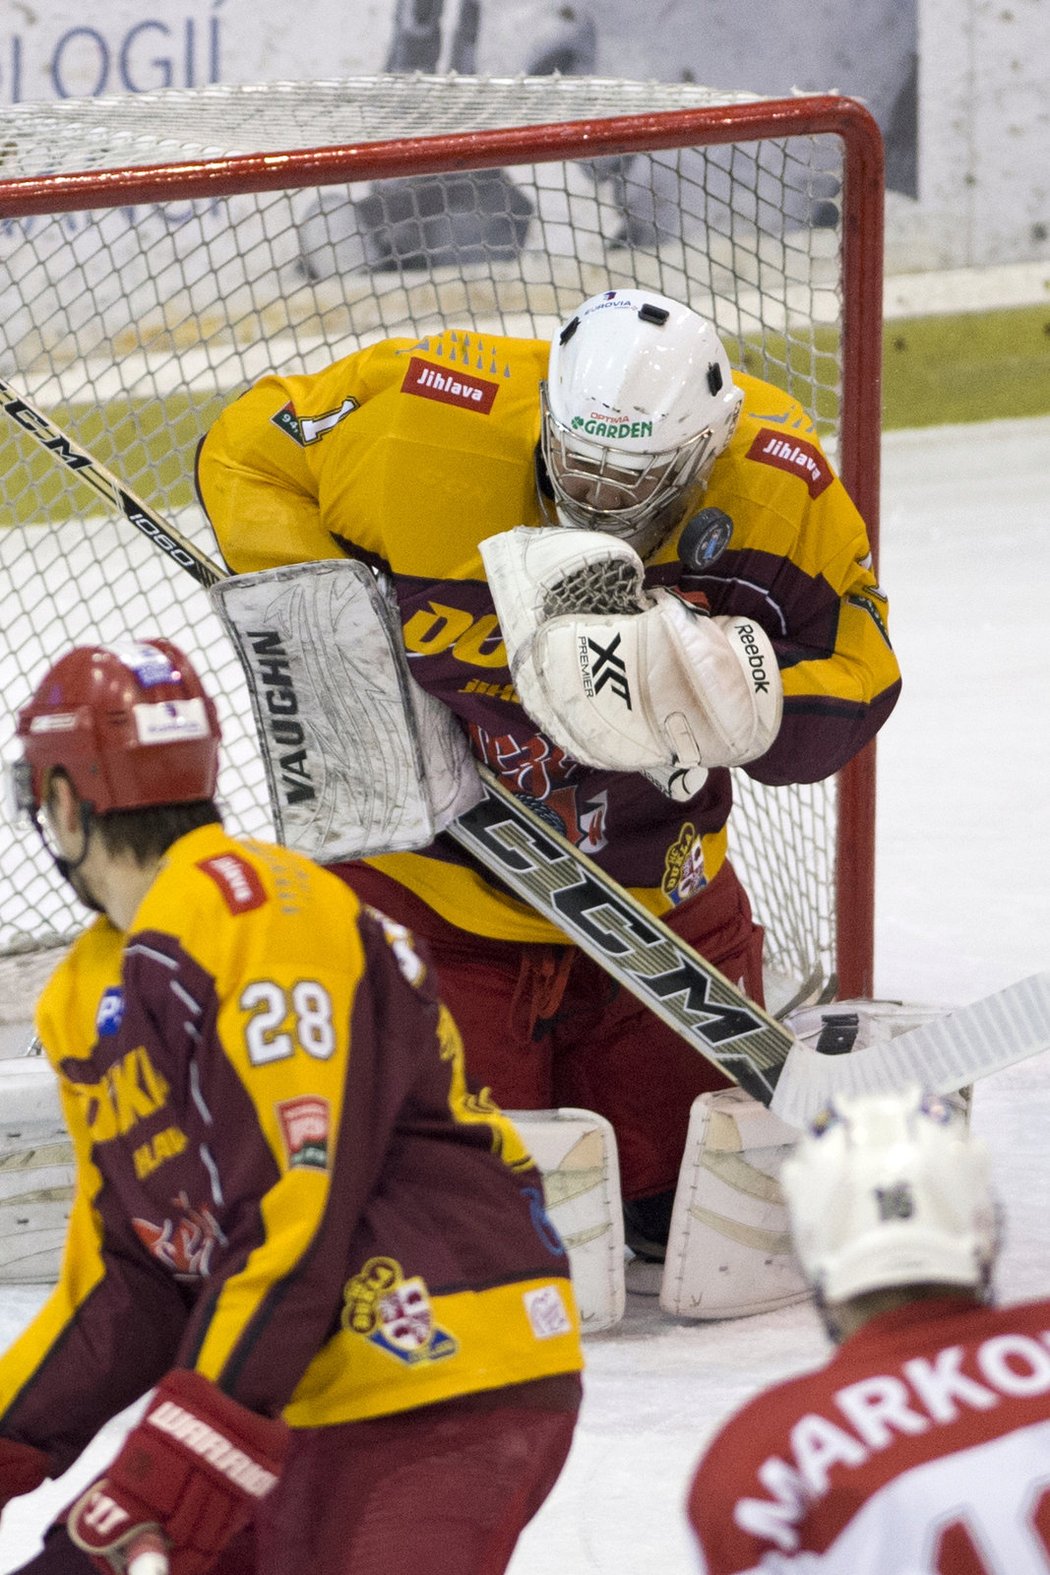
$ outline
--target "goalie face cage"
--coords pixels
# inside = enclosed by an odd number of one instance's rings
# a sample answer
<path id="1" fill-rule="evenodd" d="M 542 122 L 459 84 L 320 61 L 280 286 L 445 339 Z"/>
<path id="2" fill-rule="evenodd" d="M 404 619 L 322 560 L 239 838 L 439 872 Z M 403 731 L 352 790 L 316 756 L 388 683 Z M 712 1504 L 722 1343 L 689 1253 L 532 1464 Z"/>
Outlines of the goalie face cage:
<path id="1" fill-rule="evenodd" d="M 0 257 L 0 373 L 207 553 L 216 550 L 191 488 L 195 445 L 221 407 L 271 368 L 315 369 L 381 335 L 423 335 L 441 325 L 545 337 L 584 296 L 641 284 L 690 303 L 717 325 L 733 363 L 790 389 L 810 412 L 874 536 L 877 521 L 883 157 L 876 123 L 857 102 L 829 96 L 770 101 L 698 88 L 582 79 L 376 77 L 345 82 L 229 87 L 0 108 Z M 187 646 L 219 703 L 226 744 L 220 790 L 233 830 L 270 834 L 264 782 L 238 664 L 201 591 L 11 422 L 0 423 L 3 728 L 0 743 L 10 753 L 11 714 L 66 645 L 154 631 Z M 766 931 L 773 1008 L 796 991 L 870 995 L 873 897 L 873 753 L 871 747 L 832 783 L 768 792 L 739 773 L 730 847 Z M 65 939 L 83 923 L 28 834 L 5 838 L 0 866 L 0 953 L 30 951 Z"/>

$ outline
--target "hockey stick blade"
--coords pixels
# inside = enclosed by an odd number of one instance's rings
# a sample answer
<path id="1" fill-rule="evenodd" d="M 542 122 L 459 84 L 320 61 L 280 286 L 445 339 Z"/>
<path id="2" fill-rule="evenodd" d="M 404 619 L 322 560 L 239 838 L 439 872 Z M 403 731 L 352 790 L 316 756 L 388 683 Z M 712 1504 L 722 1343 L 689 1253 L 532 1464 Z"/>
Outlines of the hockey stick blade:
<path id="1" fill-rule="evenodd" d="M 851 1095 L 889 1091 L 913 1082 L 932 1092 L 946 1093 L 1050 1049 L 1050 973 L 1044 972 L 1027 978 L 896 1037 L 847 1055 L 827 1056 L 800 1044 L 790 1053 L 772 1099 L 771 1108 L 789 1124 L 802 1128 L 836 1093 Z"/>

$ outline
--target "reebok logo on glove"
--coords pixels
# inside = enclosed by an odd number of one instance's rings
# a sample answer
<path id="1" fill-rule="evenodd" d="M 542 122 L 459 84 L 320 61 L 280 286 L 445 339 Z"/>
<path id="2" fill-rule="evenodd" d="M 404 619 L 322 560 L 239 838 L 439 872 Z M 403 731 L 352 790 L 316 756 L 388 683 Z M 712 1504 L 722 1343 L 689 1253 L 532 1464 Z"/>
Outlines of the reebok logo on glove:
<path id="1" fill-rule="evenodd" d="M 766 670 L 766 660 L 762 650 L 756 639 L 754 627 L 750 623 L 736 622 L 735 631 L 745 653 L 756 693 L 768 693 L 770 688 L 769 676 Z"/>
<path id="2" fill-rule="evenodd" d="M 260 1466 L 217 1431 L 199 1418 L 172 1401 L 164 1401 L 148 1414 L 145 1421 L 175 1439 L 218 1471 L 242 1491 L 258 1498 L 264 1497 L 277 1482 L 276 1475 Z"/>

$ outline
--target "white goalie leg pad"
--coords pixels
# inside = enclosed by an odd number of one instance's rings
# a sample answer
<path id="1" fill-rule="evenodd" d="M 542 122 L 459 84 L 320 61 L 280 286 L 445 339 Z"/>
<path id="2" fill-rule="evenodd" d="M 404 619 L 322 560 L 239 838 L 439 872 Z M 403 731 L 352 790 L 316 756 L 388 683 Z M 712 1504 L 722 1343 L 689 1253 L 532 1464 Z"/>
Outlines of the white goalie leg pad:
<path id="1" fill-rule="evenodd" d="M 622 1319 L 625 1307 L 624 1236 L 618 1158 L 614 1132 L 607 1120 L 593 1112 L 570 1108 L 551 1110 L 505 1112 L 518 1128 L 542 1176 L 546 1209 L 568 1252 L 574 1289 L 584 1335 L 615 1327 Z"/>
<path id="2" fill-rule="evenodd" d="M 209 594 L 242 662 L 253 706 L 277 836 L 283 843 L 323 862 L 425 847 L 442 828 L 481 798 L 482 790 L 464 733 L 448 709 L 430 697 L 412 679 L 396 619 L 371 569 L 351 560 L 331 560 L 234 577 L 213 587 Z"/>
<path id="3" fill-rule="evenodd" d="M 34 1053 L 0 1058 L 0 1119 L 4 1124 L 0 1129 L 0 1141 L 4 1132 L 17 1130 L 26 1125 L 36 1128 L 42 1125 L 62 1128 L 63 1120 L 56 1076 L 49 1062 L 40 1054 Z"/>
<path id="4" fill-rule="evenodd" d="M 73 1198 L 75 1162 L 60 1103 L 57 1078 L 48 1061 L 38 1050 L 32 1049 L 0 1060 L 0 1284 L 53 1283 L 57 1281 Z"/>
<path id="5" fill-rule="evenodd" d="M 675 1200 L 660 1293 L 660 1308 L 675 1317 L 701 1320 L 751 1315 L 803 1300 L 809 1293 L 792 1250 L 788 1212 L 778 1182 L 780 1166 L 797 1141 L 798 1131 L 739 1089 L 730 1089 L 700 1096 L 694 1103 Z M 785 1020 L 804 1044 L 827 1055 L 860 1052 L 945 1015 L 945 1008 L 936 1005 L 873 1000 L 865 998 L 799 1008 Z M 970 1092 L 963 1090 L 948 1097 L 968 1114 Z"/>
<path id="6" fill-rule="evenodd" d="M 763 1313 L 804 1299 L 810 1294 L 793 1252 L 788 1215 L 778 1179 L 780 1167 L 799 1134 L 739 1088 L 704 1094 L 694 1101 L 675 1199 L 660 1292 L 660 1309 L 677 1319 L 710 1320 Z"/>
<path id="7" fill-rule="evenodd" d="M 58 1278 L 74 1191 L 75 1164 L 72 1146 L 61 1118 L 16 1122 L 8 1118 L 0 1130 L 0 1284 L 55 1283 Z"/>

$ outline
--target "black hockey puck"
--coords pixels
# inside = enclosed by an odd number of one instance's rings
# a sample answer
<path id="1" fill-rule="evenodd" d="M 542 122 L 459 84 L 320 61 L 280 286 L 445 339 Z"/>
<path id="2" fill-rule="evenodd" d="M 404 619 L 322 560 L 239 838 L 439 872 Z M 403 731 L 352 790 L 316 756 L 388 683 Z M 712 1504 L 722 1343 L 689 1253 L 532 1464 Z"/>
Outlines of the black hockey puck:
<path id="1" fill-rule="evenodd" d="M 687 522 L 678 541 L 678 557 L 684 565 L 695 572 L 702 572 L 721 555 L 731 538 L 733 523 L 729 515 L 717 507 L 707 507 L 702 509 Z"/>

